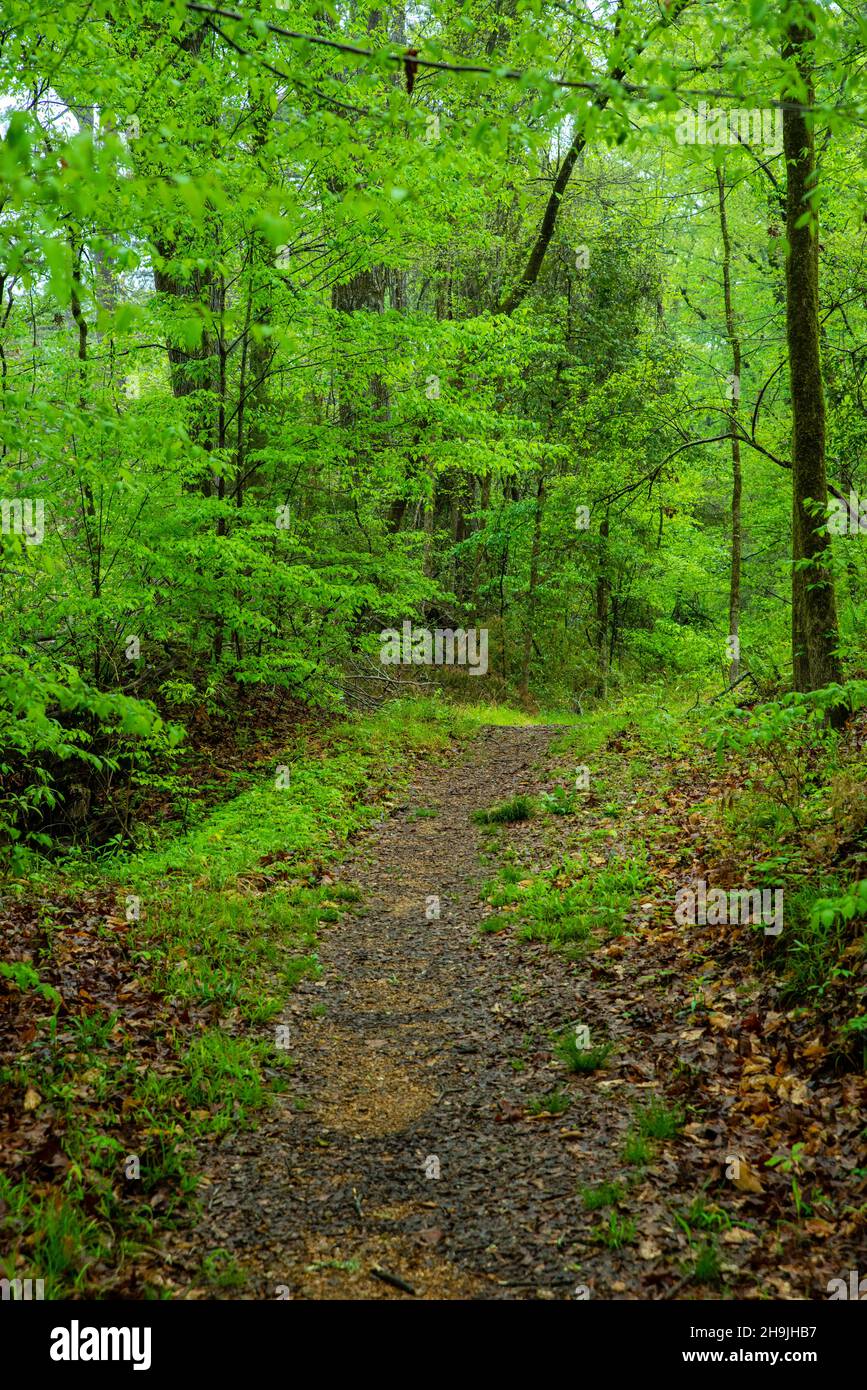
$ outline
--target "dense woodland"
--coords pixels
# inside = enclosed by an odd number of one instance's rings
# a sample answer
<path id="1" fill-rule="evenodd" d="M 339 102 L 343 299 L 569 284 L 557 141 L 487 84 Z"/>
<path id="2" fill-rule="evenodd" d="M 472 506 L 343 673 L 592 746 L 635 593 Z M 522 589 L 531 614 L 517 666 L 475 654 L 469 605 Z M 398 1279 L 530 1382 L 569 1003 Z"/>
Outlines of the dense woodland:
<path id="1" fill-rule="evenodd" d="M 867 904 L 861 889 L 867 819 L 860 712 L 867 701 L 867 16 L 860 6 L 821 0 L 451 0 L 415 6 L 256 0 L 239 7 L 182 0 L 39 4 L 4 0 L 0 22 L 0 859 L 14 887 L 98 855 L 100 864 L 158 842 L 155 820 L 190 829 L 203 743 L 224 740 L 226 766 L 242 767 L 235 730 L 290 725 L 312 745 L 338 718 L 373 719 L 385 700 L 436 697 L 431 709 L 473 702 L 589 720 L 641 692 L 655 751 L 673 754 L 685 710 L 697 711 L 709 743 L 738 767 L 716 797 L 750 786 L 748 837 L 819 834 L 774 862 L 796 874 L 804 923 L 824 891 L 825 934 L 794 961 L 802 1002 L 826 987 Z M 487 632 L 488 671 L 381 661 L 382 634 L 404 626 Z M 863 954 L 831 1007 L 840 1065 L 861 1067 Z"/>
<path id="2" fill-rule="evenodd" d="M 61 8 L 48 19 L 7 7 L 2 38 L 4 112 L 2 249 L 3 685 L 6 829 L 49 819 L 57 832 L 124 782 L 130 762 L 159 755 L 170 735 L 153 721 L 210 701 L 223 709 L 262 684 L 332 708 L 382 683 L 378 633 L 405 620 L 488 627 L 496 681 L 547 702 L 574 702 L 629 683 L 742 675 L 810 692 L 858 666 L 866 594 L 858 496 L 864 463 L 864 15 L 844 6 L 751 4 L 465 5 L 420 11 L 274 7 L 243 18 L 196 4 Z M 829 496 L 846 502 L 837 537 L 824 524 Z M 423 44 L 424 62 L 400 56 Z"/>

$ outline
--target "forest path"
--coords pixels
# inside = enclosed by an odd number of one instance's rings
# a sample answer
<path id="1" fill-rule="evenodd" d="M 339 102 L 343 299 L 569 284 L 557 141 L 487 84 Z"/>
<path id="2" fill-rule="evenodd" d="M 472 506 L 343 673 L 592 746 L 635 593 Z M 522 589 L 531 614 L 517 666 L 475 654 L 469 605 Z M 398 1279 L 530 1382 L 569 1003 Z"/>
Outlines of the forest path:
<path id="1" fill-rule="evenodd" d="M 409 1297 L 370 1273 L 375 1266 L 401 1279 L 423 1298 L 570 1297 L 582 1278 L 575 1270 L 590 1248 L 615 1281 L 620 1254 L 589 1245 L 579 1188 L 609 1174 L 608 1147 L 618 1141 L 624 1097 L 595 1076 L 569 1078 L 572 1106 L 565 1114 L 534 1116 L 530 1103 L 564 1081 L 565 1069 L 551 1058 L 551 1033 L 577 1020 L 575 969 L 541 945 L 478 931 L 486 911 L 480 887 L 493 870 L 482 865 L 472 811 L 539 788 L 545 771 L 535 766 L 561 728 L 535 727 L 486 728 L 456 758 L 424 768 L 393 815 L 371 831 L 340 874 L 364 894 L 359 907 L 320 936 L 321 978 L 303 982 L 289 1003 L 290 1053 L 297 1062 L 289 1092 L 255 1133 L 234 1136 L 214 1152 L 207 1215 L 198 1234 L 208 1247 L 229 1251 L 250 1281 L 240 1296 L 319 1298 Z M 439 918 L 425 916 L 433 897 L 439 898 Z"/>

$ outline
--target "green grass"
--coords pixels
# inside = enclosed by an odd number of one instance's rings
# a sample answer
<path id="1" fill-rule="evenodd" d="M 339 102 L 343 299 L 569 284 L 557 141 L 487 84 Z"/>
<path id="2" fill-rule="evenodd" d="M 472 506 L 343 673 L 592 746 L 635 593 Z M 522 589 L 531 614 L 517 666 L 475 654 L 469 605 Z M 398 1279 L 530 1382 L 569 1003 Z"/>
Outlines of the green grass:
<path id="1" fill-rule="evenodd" d="M 535 715 L 530 715 L 525 711 L 510 706 L 498 705 L 474 704 L 476 705 L 460 705 L 460 714 L 464 719 L 483 726 L 522 727 L 560 725 L 569 726 L 578 723 L 578 715 L 561 710 L 543 711 Z"/>
<path id="2" fill-rule="evenodd" d="M 473 813 L 472 818 L 477 824 L 484 825 L 514 823 L 526 821 L 532 818 L 536 810 L 536 804 L 533 798 L 526 795 L 519 795 L 511 799 L 497 804 L 487 809 L 479 810 Z"/>
<path id="3" fill-rule="evenodd" d="M 594 1235 L 597 1241 L 610 1249 L 619 1250 L 625 1245 L 633 1242 L 636 1235 L 636 1223 L 630 1218 L 621 1217 L 617 1212 L 610 1212 L 607 1226 L 602 1225 L 595 1228 Z"/>
<path id="4" fill-rule="evenodd" d="M 585 1047 L 579 1044 L 574 1030 L 566 1030 L 556 1042 L 555 1054 L 572 1073 L 589 1073 L 602 1068 L 613 1050 L 613 1043 L 607 1042 Z"/>
<path id="5" fill-rule="evenodd" d="M 204 1281 L 215 1288 L 223 1290 L 243 1287 L 247 1279 L 240 1269 L 234 1256 L 226 1249 L 216 1249 L 205 1256 L 202 1262 L 201 1275 Z"/>
<path id="6" fill-rule="evenodd" d="M 704 1196 L 697 1196 L 688 1209 L 675 1217 L 688 1236 L 692 1231 L 715 1232 L 732 1228 L 732 1221 L 728 1214 L 715 1204 L 707 1202 Z"/>
<path id="7" fill-rule="evenodd" d="M 534 875 L 513 864 L 504 865 L 497 879 L 485 886 L 485 896 L 492 907 L 516 906 L 521 935 L 524 939 L 545 941 L 557 948 L 570 944 L 590 942 L 596 932 L 604 936 L 619 935 L 625 928 L 625 919 L 639 896 L 648 889 L 650 881 L 646 858 L 642 852 L 631 856 L 613 856 L 603 868 L 592 867 L 586 857 L 565 856 L 540 874 Z"/>
<path id="8" fill-rule="evenodd" d="M 652 1145 L 638 1132 L 631 1130 L 626 1137 L 623 1148 L 623 1157 L 626 1162 L 635 1166 L 643 1166 L 649 1163 L 653 1154 Z"/>
<path id="9" fill-rule="evenodd" d="M 618 1182 L 602 1182 L 592 1186 L 586 1186 L 581 1189 L 581 1196 L 584 1207 L 587 1211 L 594 1211 L 603 1209 L 609 1206 L 615 1206 L 625 1199 L 625 1191 Z"/>
<path id="10" fill-rule="evenodd" d="M 633 1123 L 624 1141 L 623 1157 L 626 1162 L 635 1166 L 644 1166 L 650 1162 L 654 1154 L 655 1142 L 669 1140 L 677 1136 L 683 1124 L 683 1115 L 677 1108 L 668 1106 L 661 1098 L 654 1098 L 644 1105 L 635 1107 Z"/>
<path id="11" fill-rule="evenodd" d="M 496 933 L 508 929 L 513 923 L 514 920 L 503 914 L 498 914 L 494 913 L 484 918 L 479 924 L 479 931 L 483 933 Z"/>
<path id="12" fill-rule="evenodd" d="M 682 1112 L 675 1107 L 670 1107 L 662 1099 L 654 1098 L 645 1105 L 635 1109 L 635 1121 L 638 1133 L 644 1138 L 663 1141 L 675 1138 L 680 1131 L 684 1122 Z"/>
<path id="13" fill-rule="evenodd" d="M 528 1106 L 532 1114 L 537 1115 L 545 1113 L 557 1114 L 567 1110 L 570 1104 L 570 1098 L 560 1091 L 554 1090 L 541 1096 L 535 1097 L 529 1101 Z"/>
<path id="14" fill-rule="evenodd" d="M 0 1171 L 0 1201 L 5 1207 L 4 1222 L 8 1234 L 6 1252 L 0 1262 L 0 1277 L 43 1279 L 46 1300 L 55 1300 L 73 1293 L 80 1295 L 87 1286 L 88 1270 L 104 1258 L 125 1258 L 135 1251 L 135 1243 L 128 1238 L 122 1239 L 116 1249 L 104 1224 L 104 1208 L 87 1215 L 84 1208 L 82 1184 L 74 1177 L 68 1179 L 57 1191 L 46 1194 L 26 1180 L 16 1181 Z M 23 1256 L 25 1264 L 16 1266 L 15 1255 Z"/>
<path id="15" fill-rule="evenodd" d="M 359 897 L 356 889 L 341 884 L 313 887 L 289 882 L 284 886 L 253 896 L 238 888 L 202 889 L 194 894 L 164 895 L 145 909 L 137 933 L 137 957 L 147 969 L 153 986 L 168 997 L 195 1005 L 213 1004 L 225 1011 L 235 1009 L 246 1022 L 267 1023 L 280 1012 L 282 995 L 306 975 L 316 975 L 319 968 L 315 950 L 318 931 L 323 923 L 334 921 Z"/>
<path id="16" fill-rule="evenodd" d="M 707 1285 L 719 1285 L 722 1281 L 722 1272 L 720 1258 L 717 1248 L 713 1242 L 709 1242 L 701 1247 L 695 1260 L 692 1277 L 696 1282 Z"/>

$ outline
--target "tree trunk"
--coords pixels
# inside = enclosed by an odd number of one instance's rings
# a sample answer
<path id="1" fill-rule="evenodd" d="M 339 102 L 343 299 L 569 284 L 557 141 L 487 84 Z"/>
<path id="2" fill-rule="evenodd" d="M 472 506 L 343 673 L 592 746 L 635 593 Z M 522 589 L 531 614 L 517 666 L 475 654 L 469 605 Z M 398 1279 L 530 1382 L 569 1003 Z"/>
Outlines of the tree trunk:
<path id="1" fill-rule="evenodd" d="M 528 593 L 528 602 L 519 687 L 519 693 L 522 699 L 527 699 L 529 694 L 529 677 L 532 647 L 541 546 L 541 533 L 544 504 L 544 475 L 540 473 L 538 483 L 533 532 Z"/>
<path id="2" fill-rule="evenodd" d="M 826 526 L 827 494 L 825 455 L 825 412 L 819 341 L 818 307 L 819 299 L 818 220 L 815 194 L 817 181 L 813 119 L 803 108 L 813 106 L 812 66 L 806 52 L 812 33 L 808 20 L 789 25 L 782 55 L 796 66 L 801 84 L 792 84 L 783 113 L 784 148 L 787 170 L 787 216 L 786 313 L 793 424 L 793 538 L 792 635 L 794 687 L 800 691 L 813 690 L 840 679 L 837 612 L 833 577 L 830 567 L 830 537 Z"/>
<path id="3" fill-rule="evenodd" d="M 742 473 L 738 422 L 741 370 L 741 345 L 735 322 L 731 281 L 731 246 L 725 202 L 725 183 L 722 168 L 716 168 L 723 253 L 723 281 L 726 327 L 732 358 L 732 381 L 730 427 L 732 467 L 730 588 L 729 593 L 729 684 L 733 686 L 740 676 L 740 644 L 739 631 L 742 543 L 741 519 Z"/>
<path id="4" fill-rule="evenodd" d="M 536 284 L 555 230 L 563 198 L 573 170 L 585 147 L 586 137 L 583 128 L 577 128 L 555 178 L 542 218 L 538 232 L 521 277 L 501 302 L 495 313 L 505 316 L 513 314 Z M 662 18 L 653 22 L 645 35 L 630 46 L 630 57 L 634 60 L 644 51 L 653 35 L 662 29 L 674 24 L 682 10 L 689 4 L 689 0 L 672 0 L 666 7 Z M 602 112 L 608 105 L 613 87 L 624 80 L 626 69 L 618 60 L 610 66 L 607 73 L 608 87 L 594 96 L 592 105 Z M 615 41 L 619 41 L 625 0 L 620 0 L 614 19 L 613 32 Z"/>
<path id="5" fill-rule="evenodd" d="M 596 696 L 603 699 L 607 697 L 610 664 L 609 623 L 611 584 L 608 566 L 609 515 L 607 511 L 600 525 L 600 539 L 596 591 L 596 635 L 597 663 Z"/>

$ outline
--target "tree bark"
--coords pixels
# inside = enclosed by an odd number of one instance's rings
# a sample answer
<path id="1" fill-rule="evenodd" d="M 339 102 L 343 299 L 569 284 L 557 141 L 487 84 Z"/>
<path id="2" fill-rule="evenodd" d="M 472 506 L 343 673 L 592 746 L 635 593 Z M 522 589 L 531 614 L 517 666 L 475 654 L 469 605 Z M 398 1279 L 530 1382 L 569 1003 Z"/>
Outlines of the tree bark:
<path id="1" fill-rule="evenodd" d="M 741 370 L 741 344 L 735 320 L 731 279 L 731 241 L 728 227 L 724 175 L 721 167 L 717 167 L 716 172 L 723 253 L 723 282 L 726 328 L 732 359 L 732 392 L 730 422 L 732 469 L 730 585 L 729 592 L 729 634 L 730 646 L 729 685 L 733 686 L 740 677 L 740 643 L 739 630 L 742 548 L 741 509 L 742 495 L 742 471 L 738 425 Z"/>
<path id="2" fill-rule="evenodd" d="M 600 525 L 600 537 L 596 592 L 596 635 L 597 663 L 596 696 L 603 699 L 607 697 L 610 662 L 609 627 L 611 584 L 608 568 L 609 515 L 607 511 Z"/>
<path id="3" fill-rule="evenodd" d="M 784 148 L 787 171 L 787 210 L 786 313 L 793 424 L 792 476 L 793 500 L 792 654 L 794 686 L 798 691 L 810 691 L 840 680 L 837 609 L 833 576 L 830 566 L 830 537 L 826 526 L 827 490 L 825 451 L 825 412 L 819 338 L 819 289 L 817 185 L 813 116 L 805 108 L 813 105 L 812 67 L 808 53 L 812 35 L 809 16 L 802 22 L 788 25 L 782 56 L 796 67 L 802 90 L 793 83 L 783 113 Z"/>
<path id="4" fill-rule="evenodd" d="M 529 678 L 536 605 L 536 592 L 538 584 L 541 547 L 541 535 L 545 488 L 544 474 L 540 472 L 537 489 L 530 567 L 527 613 L 523 647 L 519 692 L 522 699 L 527 699 L 529 694 Z"/>

